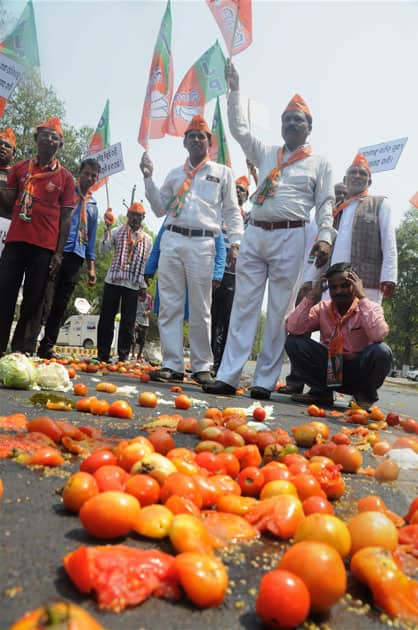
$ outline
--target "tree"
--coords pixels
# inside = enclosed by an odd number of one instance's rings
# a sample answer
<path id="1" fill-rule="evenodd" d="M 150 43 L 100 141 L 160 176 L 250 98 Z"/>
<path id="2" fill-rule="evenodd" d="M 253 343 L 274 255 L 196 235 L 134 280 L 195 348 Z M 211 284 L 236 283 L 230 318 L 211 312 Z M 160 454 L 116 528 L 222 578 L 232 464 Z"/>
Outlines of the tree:
<path id="1" fill-rule="evenodd" d="M 34 152 L 35 147 L 33 137 L 36 126 L 51 116 L 61 117 L 64 134 L 64 145 L 59 154 L 59 158 L 62 164 L 76 177 L 83 156 L 87 151 L 90 139 L 94 130 L 86 126 L 79 129 L 67 124 L 65 120 L 65 105 L 56 94 L 53 88 L 44 84 L 37 69 L 28 69 L 26 73 L 12 94 L 7 104 L 4 115 L 0 120 L 1 127 L 12 127 L 16 134 L 17 140 L 16 161 L 30 157 Z"/>
<path id="2" fill-rule="evenodd" d="M 394 297 L 384 303 L 385 316 L 390 327 L 390 332 L 387 340 L 394 354 L 395 361 L 398 366 L 418 364 L 418 312 L 417 308 L 418 298 L 418 278 L 417 274 L 418 264 L 418 210 L 414 207 L 410 207 L 397 231 L 398 257 L 398 284 Z"/>

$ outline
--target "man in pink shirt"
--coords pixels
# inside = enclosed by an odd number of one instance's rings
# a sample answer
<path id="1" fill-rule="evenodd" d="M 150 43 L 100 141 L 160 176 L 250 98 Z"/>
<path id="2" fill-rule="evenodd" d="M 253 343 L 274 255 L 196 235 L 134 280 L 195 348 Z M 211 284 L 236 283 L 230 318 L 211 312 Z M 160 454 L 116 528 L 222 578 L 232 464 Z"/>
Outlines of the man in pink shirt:
<path id="1" fill-rule="evenodd" d="M 378 398 L 377 391 L 390 371 L 392 360 L 391 350 L 383 341 L 389 331 L 382 308 L 379 304 L 366 298 L 362 281 L 349 263 L 337 263 L 329 268 L 326 275 L 331 300 L 321 300 L 323 277 L 290 315 L 287 322 L 288 337 L 286 344 L 286 350 L 291 362 L 311 389 L 309 393 L 292 395 L 293 400 L 307 404 L 333 405 L 333 390 L 352 394 L 356 402 L 363 408 L 368 409 Z M 321 343 L 312 340 L 305 334 L 320 330 Z"/>

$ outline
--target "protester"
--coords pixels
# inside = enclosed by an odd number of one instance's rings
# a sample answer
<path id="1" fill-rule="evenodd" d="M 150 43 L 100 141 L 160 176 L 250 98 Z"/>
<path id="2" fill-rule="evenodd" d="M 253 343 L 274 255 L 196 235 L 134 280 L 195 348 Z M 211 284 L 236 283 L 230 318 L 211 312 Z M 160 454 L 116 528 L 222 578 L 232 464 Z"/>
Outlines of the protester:
<path id="1" fill-rule="evenodd" d="M 46 299 L 49 303 L 43 305 L 46 310 L 46 319 L 44 335 L 38 348 L 38 356 L 49 359 L 53 356 L 53 347 L 56 342 L 68 303 L 79 280 L 84 259 L 87 261 L 87 268 L 88 284 L 92 286 L 96 283 L 95 262 L 96 255 L 95 250 L 98 216 L 97 204 L 90 191 L 91 187 L 97 182 L 100 170 L 98 161 L 89 157 L 81 163 L 74 202 L 74 209 L 71 220 L 70 230 L 64 250 L 62 263 L 55 280 L 51 284 L 51 296 L 46 295 Z"/>
<path id="2" fill-rule="evenodd" d="M 153 305 L 152 296 L 147 292 L 145 288 L 141 288 L 139 291 L 138 296 L 137 306 L 135 322 L 134 347 L 133 352 L 136 353 L 136 345 L 138 345 L 137 356 L 138 360 L 142 359 L 142 355 L 145 344 L 150 322 L 149 317 L 152 311 Z"/>
<path id="3" fill-rule="evenodd" d="M 98 329 L 98 357 L 100 361 L 108 362 L 114 333 L 114 320 L 121 303 L 121 316 L 117 346 L 119 362 L 128 360 L 132 344 L 139 290 L 146 287 L 144 273 L 146 262 L 152 247 L 151 237 L 146 233 L 142 225 L 145 214 L 145 208 L 141 203 L 135 202 L 128 208 L 126 224 L 110 230 L 110 224 L 106 227 L 103 239 L 100 245 L 100 252 L 105 253 L 114 250 L 113 258 L 105 279 Z"/>
<path id="4" fill-rule="evenodd" d="M 310 252 L 317 235 L 318 230 L 313 217 L 311 217 L 311 222 L 305 226 L 306 232 L 306 237 L 304 270 L 302 276 L 301 285 L 296 300 L 296 306 L 300 303 L 303 298 L 307 295 L 312 288 L 312 281 L 308 280 L 312 265 L 312 259 L 310 256 Z M 291 364 L 291 371 L 286 377 L 286 385 L 278 390 L 282 394 L 290 394 L 302 393 L 304 388 L 304 382 L 293 365 Z M 334 187 L 335 198 L 336 202 L 336 209 L 343 202 L 347 194 L 347 190 L 344 183 L 337 183 Z M 321 273 L 321 269 L 315 269 L 317 275 Z"/>
<path id="5" fill-rule="evenodd" d="M 260 184 L 252 198 L 253 204 L 251 216 L 238 257 L 236 275 L 236 288 L 227 341 L 216 383 L 206 386 L 205 391 L 215 394 L 234 394 L 239 382 L 241 372 L 250 354 L 256 332 L 267 280 L 269 281 L 268 303 L 263 347 L 258 359 L 251 396 L 260 399 L 268 399 L 280 374 L 286 335 L 285 328 L 285 317 L 294 304 L 303 263 L 303 255 L 305 244 L 305 224 L 309 219 L 309 212 L 315 205 L 318 238 L 312 249 L 318 266 L 325 265 L 329 256 L 333 233 L 332 223 L 333 191 L 330 165 L 323 157 L 313 155 L 310 145 L 305 143 L 311 131 L 312 119 L 308 106 L 300 96 L 294 95 L 282 116 L 282 134 L 285 141 L 284 147 L 266 146 L 252 135 L 240 106 L 238 73 L 230 62 L 226 64 L 226 75 L 230 91 L 228 102 L 228 114 L 231 133 L 240 144 L 246 155 L 259 169 Z"/>
<path id="6" fill-rule="evenodd" d="M 0 188 L 6 188 L 7 180 L 11 167 L 11 163 L 14 157 L 16 150 L 16 138 L 14 132 L 11 128 L 7 128 L 0 132 Z M 2 252 L 10 224 L 10 220 L 0 216 L 0 256 Z"/>
<path id="7" fill-rule="evenodd" d="M 377 391 L 383 383 L 391 368 L 392 356 L 390 348 L 381 341 L 388 335 L 389 328 L 385 320 L 382 307 L 366 297 L 362 281 L 349 263 L 337 263 L 329 268 L 326 274 L 331 300 L 321 300 L 322 280 L 318 280 L 310 293 L 289 316 L 287 322 L 288 338 L 286 342 L 286 350 L 293 364 L 303 379 L 311 388 L 310 392 L 303 394 L 294 394 L 291 399 L 308 404 L 332 405 L 334 390 L 354 395 L 355 403 L 366 410 L 378 399 Z M 321 336 L 321 343 L 314 341 L 307 334 L 319 329 Z"/>
<path id="8" fill-rule="evenodd" d="M 146 195 L 156 216 L 168 215 L 165 231 L 161 240 L 161 253 L 159 267 L 160 302 L 159 327 L 163 358 L 163 368 L 152 373 L 152 379 L 160 381 L 182 381 L 184 376 L 183 335 L 184 307 L 187 287 L 189 298 L 189 336 L 191 359 L 192 377 L 201 384 L 212 382 L 210 368 L 213 361 L 210 343 L 210 314 L 215 248 L 214 238 L 220 234 L 222 222 L 226 223 L 229 242 L 238 244 L 243 231 L 243 224 L 237 202 L 232 172 L 229 167 L 210 161 L 208 152 L 211 142 L 211 132 L 205 120 L 199 116 L 195 116 L 187 128 L 183 143 L 188 155 L 185 164 L 171 171 L 160 190 L 152 180 L 153 166 L 148 154 L 144 153 L 141 163 L 141 169 L 144 176 Z"/>
<path id="9" fill-rule="evenodd" d="M 372 182 L 370 167 L 366 158 L 360 152 L 354 159 L 347 171 L 344 179 L 347 189 L 347 198 L 336 207 L 334 214 L 334 225 L 338 232 L 334 245 L 331 260 L 331 265 L 339 262 L 350 261 L 362 279 L 367 297 L 372 300 L 381 303 L 383 297 L 393 297 L 397 280 L 397 255 L 396 234 L 390 207 L 386 199 L 382 196 L 370 196 L 368 190 Z M 313 269 L 314 274 L 313 281 L 317 275 Z"/>
<path id="10" fill-rule="evenodd" d="M 211 315 L 212 320 L 211 329 L 211 344 L 213 356 L 213 371 L 216 375 L 222 359 L 227 337 L 232 306 L 235 290 L 235 277 L 236 261 L 239 249 L 230 245 L 225 233 L 225 242 L 227 250 L 226 262 L 222 279 L 219 286 L 214 289 L 212 300 Z M 249 195 L 249 181 L 246 176 L 242 176 L 235 181 L 239 207 L 245 224 L 247 223 L 248 217 L 244 209 L 244 205 L 248 199 Z"/>
<path id="11" fill-rule="evenodd" d="M 74 181 L 70 172 L 60 165 L 55 153 L 63 146 L 63 133 L 60 118 L 54 117 L 37 126 L 34 138 L 38 152 L 34 158 L 16 163 L 10 170 L 6 189 L 0 189 L 0 210 L 4 216 L 12 218 L 0 262 L 0 293 L 2 301 L 0 312 L 0 355 L 6 351 L 19 289 L 24 276 L 23 299 L 20 309 L 20 315 L 12 341 L 12 351 L 34 353 L 45 289 L 49 276 L 54 277 L 59 269 L 69 230 L 74 199 Z"/>

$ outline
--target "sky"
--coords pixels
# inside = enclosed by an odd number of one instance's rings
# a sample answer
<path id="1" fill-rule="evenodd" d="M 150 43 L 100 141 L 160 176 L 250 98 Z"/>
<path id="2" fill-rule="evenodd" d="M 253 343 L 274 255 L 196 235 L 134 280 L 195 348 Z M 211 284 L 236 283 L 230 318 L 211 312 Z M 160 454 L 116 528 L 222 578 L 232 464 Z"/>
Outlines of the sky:
<path id="1" fill-rule="evenodd" d="M 240 76 L 242 93 L 264 104 L 270 112 L 271 127 L 267 130 L 254 125 L 253 133 L 269 144 L 280 144 L 280 115 L 295 91 L 305 98 L 313 114 L 312 146 L 314 152 L 326 156 L 333 166 L 335 181 L 340 181 L 358 148 L 408 136 L 408 142 L 395 170 L 375 174 L 370 192 L 388 196 L 397 225 L 409 206 L 408 200 L 418 189 L 418 84 L 415 76 L 418 65 L 418 44 L 416 34 L 418 19 L 418 2 L 289 2 L 253 0 L 253 44 L 233 59 Z M 102 1 L 33 0 L 38 36 L 42 77 L 65 103 L 68 123 L 75 126 L 88 125 L 95 128 L 108 98 L 110 102 L 110 123 L 111 143 L 122 142 L 126 171 L 110 177 L 110 203 L 116 213 L 124 211 L 122 199 L 129 201 L 133 184 L 137 185 L 136 199 L 144 199 L 144 188 L 138 165 L 143 151 L 137 138 L 153 49 L 166 3 L 159 0 Z M 191 65 L 218 39 L 227 53 L 216 23 L 204 0 L 172 0 L 174 81 L 175 90 Z M 181 138 L 168 137 L 151 141 L 150 155 L 154 163 L 154 180 L 161 185 L 168 171 L 185 161 L 185 153 Z M 226 129 L 234 173 L 238 177 L 246 172 L 244 154 Z M 161 223 L 147 205 L 146 224 L 156 232 Z M 9 1 L 6 8 L 18 17 L 25 1 Z M 205 116 L 211 125 L 215 100 L 206 105 Z M 102 190 L 97 198 L 103 214 L 107 204 Z M 227 129 L 225 97 L 221 97 L 225 124 Z"/>

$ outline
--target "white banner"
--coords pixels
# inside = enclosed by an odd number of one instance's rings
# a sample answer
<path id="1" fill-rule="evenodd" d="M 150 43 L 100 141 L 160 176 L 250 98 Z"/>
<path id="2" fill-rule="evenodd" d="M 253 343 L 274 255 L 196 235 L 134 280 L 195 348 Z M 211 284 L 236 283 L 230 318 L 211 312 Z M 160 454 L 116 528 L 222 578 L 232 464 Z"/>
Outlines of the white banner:
<path id="1" fill-rule="evenodd" d="M 0 96 L 7 100 L 10 96 L 25 71 L 25 67 L 21 64 L 17 62 L 5 55 L 0 53 Z"/>
<path id="2" fill-rule="evenodd" d="M 100 171 L 99 180 L 124 170 L 124 165 L 121 142 L 119 142 L 104 149 L 99 152 L 86 156 L 85 157 L 97 159 L 100 165 Z"/>
<path id="3" fill-rule="evenodd" d="M 407 137 L 390 141 L 358 149 L 368 160 L 372 173 L 381 172 L 395 169 L 399 159 L 408 139 Z"/>

